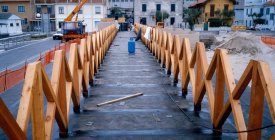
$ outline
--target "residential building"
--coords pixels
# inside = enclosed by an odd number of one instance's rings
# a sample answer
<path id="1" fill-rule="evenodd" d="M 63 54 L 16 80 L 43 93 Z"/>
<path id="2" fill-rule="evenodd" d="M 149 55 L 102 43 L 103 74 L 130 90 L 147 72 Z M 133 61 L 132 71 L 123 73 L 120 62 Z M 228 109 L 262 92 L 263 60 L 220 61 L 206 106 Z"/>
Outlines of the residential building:
<path id="1" fill-rule="evenodd" d="M 209 19 L 218 18 L 215 13 L 216 13 L 217 10 L 223 11 L 226 10 L 226 11 L 233 10 L 234 6 L 234 4 L 235 0 L 198 0 L 188 8 L 196 8 L 201 10 L 202 12 L 202 13 L 200 17 L 199 22 L 208 22 Z"/>
<path id="2" fill-rule="evenodd" d="M 22 34 L 21 19 L 21 18 L 13 14 L 9 13 L 0 13 L 0 34 L 9 34 L 9 36 L 18 35 L 18 34 Z"/>
<path id="3" fill-rule="evenodd" d="M 107 14 L 106 13 L 106 5 L 105 0 L 90 0 L 85 4 L 84 4 L 78 14 L 78 21 L 83 21 L 87 32 L 89 32 L 96 31 L 101 18 L 105 18 Z M 77 5 L 78 4 L 78 0 L 76 1 L 68 2 L 70 1 L 63 2 L 59 2 L 55 4 L 55 16 L 56 22 L 55 22 L 57 29 L 57 30 L 61 30 L 61 22 L 63 22 L 66 17 L 70 14 Z M 76 17 L 76 16 L 71 20 L 74 21 Z"/>
<path id="4" fill-rule="evenodd" d="M 137 22 L 152 26 L 155 26 L 156 24 L 156 11 L 164 11 L 168 13 L 169 14 L 169 18 L 165 20 L 164 21 L 166 26 L 174 25 L 179 26 L 182 22 L 183 2 L 182 0 L 149 0 L 151 1 L 145 0 L 135 0 L 134 3 L 135 7 L 134 8 L 134 18 L 135 22 Z"/>
<path id="5" fill-rule="evenodd" d="M 11 13 L 17 16 L 21 19 L 21 23 L 23 31 L 25 31 L 29 30 L 30 26 L 30 22 L 32 18 L 32 12 L 31 12 L 33 9 L 31 5 L 31 0 L 0 0 L 0 13 Z"/>
<path id="6" fill-rule="evenodd" d="M 55 6 L 56 2 L 63 1 L 68 1 L 66 0 L 32 0 L 32 3 L 30 4 L 34 5 L 34 9 L 32 12 L 33 19 L 31 22 L 31 30 L 34 31 L 38 31 L 47 32 L 54 31 L 56 30 L 55 21 Z"/>
<path id="7" fill-rule="evenodd" d="M 258 14 L 262 14 L 263 16 L 264 12 L 264 6 L 263 8 L 264 2 L 265 4 L 267 0 L 245 0 L 244 9 L 244 15 L 245 25 L 248 27 L 250 27 L 254 25 L 253 20 L 251 16 L 254 13 Z"/>
<path id="8" fill-rule="evenodd" d="M 236 2 L 234 6 L 235 17 L 234 18 L 234 25 L 244 25 L 244 0 L 236 0 Z"/>
<path id="9" fill-rule="evenodd" d="M 266 2 L 264 5 L 264 14 L 263 16 L 266 22 L 266 25 L 272 29 L 275 30 L 275 0 L 273 0 Z"/>
<path id="10" fill-rule="evenodd" d="M 123 17 L 133 17 L 134 9 L 134 0 L 107 0 L 106 4 L 107 6 L 107 11 L 108 17 L 112 17 L 113 16 L 112 14 L 112 10 L 115 8 L 119 8 L 120 12 L 121 10 L 121 15 L 118 16 Z"/>

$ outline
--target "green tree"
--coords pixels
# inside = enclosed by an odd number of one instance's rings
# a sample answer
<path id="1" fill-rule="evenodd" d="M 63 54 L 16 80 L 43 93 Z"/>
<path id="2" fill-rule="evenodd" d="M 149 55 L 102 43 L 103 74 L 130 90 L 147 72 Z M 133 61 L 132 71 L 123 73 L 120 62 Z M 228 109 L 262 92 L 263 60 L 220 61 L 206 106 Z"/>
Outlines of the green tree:
<path id="1" fill-rule="evenodd" d="M 253 27 L 254 29 L 256 25 L 258 24 L 262 24 L 266 21 L 265 20 L 260 18 L 264 15 L 260 13 L 254 13 L 252 14 L 247 15 L 252 18 L 253 22 Z"/>
<path id="2" fill-rule="evenodd" d="M 202 12 L 198 9 L 184 9 L 183 12 L 183 19 L 188 22 L 189 26 L 190 29 L 193 30 L 195 23 L 198 23 L 198 18 L 200 17 L 201 13 Z"/>
<path id="3" fill-rule="evenodd" d="M 156 22 L 162 22 L 170 16 L 166 11 L 157 11 L 156 14 Z"/>
<path id="4" fill-rule="evenodd" d="M 232 20 L 235 15 L 235 14 L 234 10 L 225 10 L 225 8 L 222 12 L 220 9 L 216 9 L 218 10 L 214 11 L 215 17 L 214 21 L 215 20 L 216 22 L 220 22 L 219 24 L 222 26 L 226 26 L 224 25 L 230 26 L 232 24 Z"/>

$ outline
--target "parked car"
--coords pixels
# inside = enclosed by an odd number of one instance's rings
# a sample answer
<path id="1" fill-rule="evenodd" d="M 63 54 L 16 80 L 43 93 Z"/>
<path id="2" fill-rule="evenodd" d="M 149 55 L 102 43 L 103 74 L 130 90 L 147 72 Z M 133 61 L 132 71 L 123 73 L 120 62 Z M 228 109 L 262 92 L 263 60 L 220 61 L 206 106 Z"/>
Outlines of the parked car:
<path id="1" fill-rule="evenodd" d="M 53 34 L 53 40 L 61 40 L 63 36 L 62 32 L 61 31 L 57 31 L 57 32 Z"/>

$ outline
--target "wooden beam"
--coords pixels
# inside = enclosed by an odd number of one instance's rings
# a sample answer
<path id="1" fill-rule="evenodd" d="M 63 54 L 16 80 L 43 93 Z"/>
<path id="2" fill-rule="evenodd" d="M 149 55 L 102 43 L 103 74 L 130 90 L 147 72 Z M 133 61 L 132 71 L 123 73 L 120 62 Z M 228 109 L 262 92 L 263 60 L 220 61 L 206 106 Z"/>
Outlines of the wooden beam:
<path id="1" fill-rule="evenodd" d="M 32 121 L 32 138 L 35 140 L 41 140 L 45 139 L 45 133 L 44 114 L 44 99 L 42 84 L 42 77 L 41 73 L 42 65 L 40 61 L 36 66 L 37 80 L 36 80 L 34 89 L 33 93 L 31 93 L 33 97 L 32 102 L 33 102 L 32 104 L 33 106 L 31 111 Z"/>
<path id="2" fill-rule="evenodd" d="M 252 84 L 251 89 L 250 104 L 249 108 L 250 108 L 249 112 L 248 125 L 248 130 L 260 128 L 262 127 L 262 122 L 264 107 L 264 92 L 263 85 L 262 85 L 258 71 L 258 63 L 254 63 L 253 67 Z M 247 139 L 261 139 L 261 131 L 255 131 L 251 132 L 248 132 L 248 136 Z"/>
<path id="3" fill-rule="evenodd" d="M 37 69 L 39 62 L 33 62 L 35 63 L 28 64 L 26 72 L 25 79 L 22 92 L 22 95 L 21 95 L 19 107 L 17 115 L 17 122 L 20 127 L 25 134 L 27 134 L 27 130 L 29 122 L 30 116 L 31 111 L 33 106 L 33 94 L 36 90 L 36 85 L 35 85 L 38 81 L 37 72 L 36 68 Z"/>
<path id="4" fill-rule="evenodd" d="M 97 104 L 97 107 L 103 106 L 104 105 L 113 103 L 128 99 L 139 96 L 143 95 L 143 93 L 137 93 L 135 94 L 126 96 L 116 99 L 109 101 L 108 101 L 101 103 Z"/>
<path id="5" fill-rule="evenodd" d="M 24 132 L 23 132 L 10 112 L 4 102 L 0 96 L 0 126 L 5 133 L 8 137 L 10 139 L 19 140 L 27 140 L 27 138 Z"/>
<path id="6" fill-rule="evenodd" d="M 262 83 L 265 94 L 266 99 L 268 104 L 272 120 L 275 125 L 275 97 L 274 93 L 275 89 L 275 84 L 272 79 L 272 74 L 271 69 L 270 69 L 268 64 L 263 62 L 258 62 L 258 70 L 261 82 Z"/>

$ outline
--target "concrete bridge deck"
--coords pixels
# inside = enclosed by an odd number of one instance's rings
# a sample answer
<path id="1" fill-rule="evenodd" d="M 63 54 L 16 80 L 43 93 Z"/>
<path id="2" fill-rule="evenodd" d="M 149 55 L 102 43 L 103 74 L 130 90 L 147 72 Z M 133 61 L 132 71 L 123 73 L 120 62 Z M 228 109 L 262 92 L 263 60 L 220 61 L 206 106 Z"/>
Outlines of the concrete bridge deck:
<path id="1" fill-rule="evenodd" d="M 89 88 L 89 97 L 82 100 L 81 111 L 79 114 L 72 113 L 70 117 L 69 137 L 65 139 L 156 139 L 238 139 L 237 134 L 224 134 L 220 135 L 214 134 L 212 130 L 195 124 L 203 125 L 212 128 L 209 115 L 207 101 L 203 101 L 202 107 L 202 111 L 195 113 L 193 109 L 192 97 L 189 93 L 186 97 L 182 97 L 180 85 L 173 85 L 172 78 L 167 75 L 165 71 L 147 49 L 140 41 L 136 42 L 136 53 L 130 56 L 127 51 L 127 42 L 130 36 L 135 36 L 134 32 L 119 32 L 105 58 L 95 78 L 93 87 Z M 145 95 L 134 98 L 111 104 L 100 107 L 97 107 L 96 104 L 121 97 L 126 95 L 130 95 L 140 92 Z M 223 128 L 234 131 L 234 122 L 227 122 Z M 190 118 L 195 121 L 191 122 Z"/>

